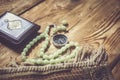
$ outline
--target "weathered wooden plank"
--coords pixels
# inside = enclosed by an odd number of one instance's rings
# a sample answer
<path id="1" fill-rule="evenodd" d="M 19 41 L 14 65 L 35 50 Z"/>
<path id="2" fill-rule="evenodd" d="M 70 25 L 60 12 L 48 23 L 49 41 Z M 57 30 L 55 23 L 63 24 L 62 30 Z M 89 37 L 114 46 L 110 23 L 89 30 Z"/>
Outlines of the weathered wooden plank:
<path id="1" fill-rule="evenodd" d="M 0 15 L 7 11 L 9 11 L 18 15 L 23 14 L 25 11 L 30 9 L 43 1 L 45 0 L 0 0 Z M 10 56 L 11 57 L 15 57 L 19 55 L 20 54 L 16 54 L 16 52 L 10 49 L 3 45 L 2 46 L 0 42 L 0 57 L 1 55 L 0 60 L 0 66 L 1 66 L 5 65 L 4 66 L 8 63 L 7 62 L 11 60 Z"/>
<path id="2" fill-rule="evenodd" d="M 22 15 L 21 16 L 30 20 L 42 26 L 41 31 L 44 31 L 45 27 L 48 23 L 56 23 L 58 24 L 61 20 L 66 19 L 69 23 L 69 28 L 68 26 L 69 31 L 70 32 L 66 34 L 70 40 L 79 42 L 81 44 L 87 43 L 93 45 L 98 46 L 101 44 L 105 45 L 105 47 L 107 51 L 109 54 L 109 63 L 111 64 L 114 60 L 120 53 L 118 52 L 120 52 L 119 47 L 120 49 L 120 42 L 119 44 L 120 39 L 119 35 L 120 33 L 120 29 L 119 31 L 120 25 L 120 1 L 118 0 L 77 0 L 46 0 L 46 1 L 33 8 Z M 18 56 L 18 54 L 10 49 L 2 45 L 0 48 L 1 48 L 0 53 L 1 53 L 3 57 L 2 59 L 5 59 L 6 57 L 6 55 L 17 56 Z M 119 66 L 120 64 L 118 64 L 113 71 L 114 77 L 115 75 L 116 80 L 119 80 L 119 72 L 120 74 Z M 31 53 L 32 53 L 30 57 L 34 57 L 33 53 L 37 53 L 39 49 L 40 45 L 41 44 L 37 45 Z M 52 45 L 49 50 L 49 53 L 51 53 L 55 51 L 55 49 L 53 45 Z M 6 62 L 10 62 L 7 59 L 6 60 Z M 2 65 L 4 65 L 3 63 Z"/>
<path id="3" fill-rule="evenodd" d="M 118 0 L 110 0 L 108 3 L 108 0 L 95 0 L 89 1 L 91 0 L 85 1 L 80 1 L 78 0 L 77 4 L 74 5 L 74 2 L 71 3 L 70 0 L 65 0 L 62 2 L 57 1 L 59 2 L 51 1 L 50 3 L 48 0 L 48 6 L 50 6 L 52 7 L 48 8 L 45 6 L 47 2 L 42 4 L 39 6 L 38 6 L 32 10 L 25 14 L 23 16 L 27 18 L 28 14 L 30 14 L 33 12 L 31 11 L 36 11 L 38 7 L 43 6 L 44 6 L 44 10 L 40 8 L 41 12 L 37 12 L 37 14 L 28 18 L 29 19 L 38 24 L 40 24 L 44 26 L 46 23 L 47 22 L 51 21 L 52 22 L 58 23 L 60 20 L 65 19 L 70 23 L 69 29 L 71 29 L 68 34 L 67 34 L 70 40 L 77 41 L 81 43 L 89 43 L 97 46 L 101 44 L 104 44 L 106 49 L 109 54 L 109 63 L 112 64 L 112 63 L 116 57 L 120 54 L 119 51 L 120 46 L 119 39 L 120 41 L 119 32 L 119 27 L 120 20 L 119 22 L 120 14 L 120 1 Z M 117 75 L 120 73 L 119 70 L 115 72 L 113 69 L 113 73 L 114 75 L 116 80 L 118 80 L 120 79 Z M 73 5 L 71 6 L 73 7 L 67 6 L 71 4 Z M 116 65 L 116 69 L 119 69 L 118 65 L 117 67 Z M 66 3 L 67 5 L 65 5 L 63 4 Z M 34 17 L 36 16 L 37 18 Z M 114 58 L 113 56 L 114 53 Z M 51 2 L 51 5 L 50 4 Z M 58 4 L 59 3 L 61 4 Z"/>
<path id="4" fill-rule="evenodd" d="M 42 1 L 44 0 L 0 0 L 0 14 L 2 14 L 6 11 L 9 11 L 16 14 L 21 14 L 27 10 L 38 4 Z"/>
<path id="5" fill-rule="evenodd" d="M 44 9 L 46 3 L 41 4 L 41 5 L 36 7 L 32 10 L 25 13 L 23 16 L 29 19 L 38 24 L 46 24 L 46 23 L 51 21 L 52 22 L 58 22 L 63 18 L 68 20 L 69 23 L 70 21 L 70 27 L 74 26 L 73 27 L 68 35 L 69 36 L 70 34 L 71 40 L 73 36 L 74 37 L 81 36 L 77 38 L 79 39 L 74 38 L 72 39 L 78 40 L 79 42 L 80 38 L 84 38 L 85 41 L 90 41 L 88 42 L 94 41 L 98 39 L 99 40 L 103 39 L 104 41 L 102 43 L 108 44 L 112 42 L 107 40 L 112 40 L 110 31 L 111 32 L 112 32 L 114 36 L 114 32 L 117 34 L 119 31 L 119 29 L 116 28 L 119 28 L 119 22 L 118 20 L 120 15 L 119 14 L 119 1 L 113 1 L 111 0 L 108 4 L 107 0 L 100 1 L 94 0 L 92 1 L 86 1 L 88 2 L 82 1 L 84 2 L 80 1 L 79 4 L 81 5 L 74 5 L 77 7 L 72 9 L 74 10 L 67 9 L 69 8 L 69 6 L 65 7 L 63 7 L 63 9 L 54 7 L 54 5 L 57 5 L 57 1 L 51 1 L 51 6 L 52 7 Z M 28 18 L 29 14 L 33 13 L 33 11 L 37 13 L 33 15 L 29 17 Z M 104 40 L 104 35 L 108 35 L 106 40 Z M 76 31 L 80 31 L 80 33 L 76 33 L 76 34 L 77 35 L 73 35 L 71 34 L 75 34 L 74 32 L 78 32 Z M 37 9 L 40 7 L 43 7 L 38 10 L 40 10 L 41 11 L 37 11 Z M 88 4 L 89 2 L 89 6 L 85 6 Z M 113 25 L 117 27 L 113 28 Z M 82 7 L 83 3 L 85 5 Z M 92 6 L 94 5 L 92 4 L 98 4 L 96 5 Z M 68 2 L 69 5 L 71 3 L 69 2 Z M 117 29 L 118 31 L 115 31 Z M 87 34 L 89 33 L 90 35 Z M 64 0 L 66 1 L 68 0 Z M 49 1 L 47 2 L 49 3 Z M 67 4 L 67 2 L 65 3 Z M 47 5 L 49 6 L 49 4 Z M 109 6 L 109 10 L 108 8 Z M 44 19 L 43 17 L 44 15 Z M 110 37 L 111 39 L 109 39 Z M 47 14 L 44 14 L 45 13 Z M 64 13 L 66 14 L 63 14 Z M 102 39 L 99 39 L 100 38 Z"/>

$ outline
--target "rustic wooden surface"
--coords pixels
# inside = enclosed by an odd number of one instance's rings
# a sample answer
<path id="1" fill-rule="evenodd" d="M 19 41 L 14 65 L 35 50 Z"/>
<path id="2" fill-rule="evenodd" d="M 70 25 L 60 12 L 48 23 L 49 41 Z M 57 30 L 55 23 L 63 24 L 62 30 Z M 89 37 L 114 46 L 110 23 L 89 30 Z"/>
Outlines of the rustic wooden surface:
<path id="1" fill-rule="evenodd" d="M 40 32 L 44 31 L 45 28 L 47 24 L 54 23 L 59 24 L 63 19 L 67 20 L 69 24 L 68 31 L 69 29 L 69 33 L 66 33 L 70 41 L 76 41 L 82 44 L 86 43 L 91 44 L 95 46 L 99 46 L 101 44 L 105 45 L 105 47 L 108 53 L 109 57 L 109 62 L 111 69 L 114 65 L 114 63 L 113 63 L 115 59 L 119 60 L 119 62 L 112 71 L 115 78 L 115 80 L 120 80 L 120 75 L 119 77 L 120 71 L 120 42 L 120 18 L 120 0 L 45 0 L 45 1 L 41 3 L 33 8 L 27 11 L 21 15 L 23 17 L 42 26 Z M 0 67 L 2 67 L 8 63 L 11 58 L 10 57 L 10 56 L 15 57 L 17 57 L 19 54 L 14 51 L 3 45 L 1 45 L 0 48 Z M 35 53 L 38 52 L 40 45 L 37 45 L 31 53 Z M 49 50 L 49 53 L 52 53 L 55 49 L 52 44 Z"/>
<path id="2" fill-rule="evenodd" d="M 0 14 L 2 14 L 6 11 L 9 11 L 16 14 L 21 14 L 25 12 L 27 10 L 35 5 L 40 3 L 40 2 L 44 0 L 0 0 Z"/>

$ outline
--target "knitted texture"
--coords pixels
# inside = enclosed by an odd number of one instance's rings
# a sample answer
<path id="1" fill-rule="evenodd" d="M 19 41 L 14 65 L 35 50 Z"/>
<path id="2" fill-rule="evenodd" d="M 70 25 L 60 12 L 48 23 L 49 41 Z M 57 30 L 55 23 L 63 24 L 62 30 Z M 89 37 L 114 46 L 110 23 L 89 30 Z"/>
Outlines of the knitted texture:
<path id="1" fill-rule="evenodd" d="M 70 42 L 54 53 L 48 56 L 49 55 L 45 54 L 45 51 L 49 44 L 50 35 L 48 34 L 50 29 L 49 25 L 43 33 L 39 35 L 30 42 L 29 43 L 23 50 L 23 51 L 20 57 L 22 60 L 23 61 L 19 64 L 15 64 L 18 62 L 15 62 L 4 68 L 0 68 L 0 80 L 113 80 L 109 71 L 107 67 L 107 63 L 108 57 L 106 51 L 103 47 L 104 46 L 100 46 L 98 47 L 100 48 L 96 49 L 91 46 L 87 45 L 80 45 L 79 47 L 79 44 L 74 42 Z M 37 41 L 43 39 L 41 38 L 45 38 L 44 43 L 38 54 L 37 52 L 37 58 L 30 59 L 27 57 L 27 53 L 29 50 Z M 62 31 L 67 29 L 66 28 L 63 24 L 61 27 L 54 28 L 53 33 L 54 34 L 62 30 Z M 70 49 L 71 46 L 72 48 L 72 50 L 70 54 L 66 56 L 63 55 L 63 52 Z M 61 58 L 58 57 L 61 56 Z"/>
<path id="2" fill-rule="evenodd" d="M 82 54 L 78 54 L 76 58 L 73 62 L 66 63 L 52 64 L 40 66 L 23 66 L 19 65 L 18 67 L 12 67 L 0 68 L 0 80 L 27 80 L 25 79 L 34 80 L 113 80 L 109 71 L 107 67 L 107 53 L 106 53 L 104 48 L 101 47 L 96 50 L 91 50 L 85 47 L 81 50 Z M 86 54 L 91 53 L 89 56 Z"/>

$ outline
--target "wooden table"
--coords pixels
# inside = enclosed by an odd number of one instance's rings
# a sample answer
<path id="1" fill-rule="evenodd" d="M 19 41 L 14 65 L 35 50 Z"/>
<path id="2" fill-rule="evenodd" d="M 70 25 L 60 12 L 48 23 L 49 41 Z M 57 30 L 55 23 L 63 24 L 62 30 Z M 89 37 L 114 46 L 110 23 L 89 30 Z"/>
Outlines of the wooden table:
<path id="1" fill-rule="evenodd" d="M 80 43 L 81 44 L 87 43 L 95 46 L 99 46 L 101 44 L 105 45 L 105 47 L 109 56 L 109 60 L 108 61 L 109 65 L 112 70 L 115 80 L 120 80 L 120 75 L 119 77 L 120 71 L 120 35 L 120 0 L 45 0 L 40 3 L 42 1 L 34 0 L 29 0 L 31 1 L 24 0 L 26 1 L 21 0 L 17 1 L 18 0 L 1 0 L 0 3 L 0 14 L 7 10 L 19 15 L 39 25 L 41 25 L 41 30 L 38 32 L 43 32 L 47 24 L 54 23 L 58 24 L 64 19 L 68 21 L 69 25 L 68 29 L 69 31 L 70 32 L 66 34 L 68 37 L 70 41 L 75 41 Z M 0 46 L 0 67 L 2 67 L 6 65 L 10 60 L 10 56 L 15 57 L 19 56 L 20 54 L 2 44 Z M 38 51 L 39 47 L 39 45 L 37 45 L 31 53 L 34 53 Z M 49 52 L 55 51 L 52 45 L 49 50 Z M 18 6 L 19 4 L 19 8 Z"/>

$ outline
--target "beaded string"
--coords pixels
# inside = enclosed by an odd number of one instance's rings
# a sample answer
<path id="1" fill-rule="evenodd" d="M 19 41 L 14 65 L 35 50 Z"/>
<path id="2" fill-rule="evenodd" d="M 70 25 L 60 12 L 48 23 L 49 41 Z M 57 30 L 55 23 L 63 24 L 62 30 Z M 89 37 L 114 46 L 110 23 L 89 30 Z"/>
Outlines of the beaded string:
<path id="1" fill-rule="evenodd" d="M 45 30 L 42 34 L 39 35 L 30 42 L 29 41 L 29 45 L 28 43 L 25 48 L 24 47 L 22 54 L 21 52 L 21 57 L 24 62 L 26 63 L 39 64 L 43 65 L 50 64 L 60 63 L 65 61 L 69 61 L 70 59 L 74 58 L 79 51 L 80 49 L 79 44 L 74 42 L 69 42 L 71 43 L 67 44 L 60 49 L 58 50 L 54 53 L 50 55 L 49 56 L 45 54 L 45 51 L 49 44 L 50 38 L 49 34 L 50 26 L 47 26 Z M 27 58 L 26 54 L 31 47 L 37 42 L 42 39 L 43 37 L 45 40 L 43 44 L 42 43 L 42 48 L 41 48 L 39 53 L 37 53 L 38 58 L 36 59 L 27 59 Z M 65 31 L 66 29 L 66 24 L 69 24 L 65 22 L 63 22 L 63 25 L 55 27 L 54 27 L 52 35 L 53 35 L 58 32 L 61 31 Z M 59 56 L 60 55 L 68 49 L 71 47 L 75 47 L 75 48 L 70 55 L 65 56 L 67 57 L 58 58 Z"/>
<path id="2" fill-rule="evenodd" d="M 44 59 L 26 59 L 26 63 L 37 64 L 45 65 L 48 64 L 52 64 L 64 62 L 67 61 L 65 62 L 70 61 L 68 60 L 74 58 L 79 51 L 78 50 L 80 49 L 76 48 L 70 55 L 68 55 L 65 57 L 53 59 L 48 60 L 46 59 L 42 60 Z"/>

